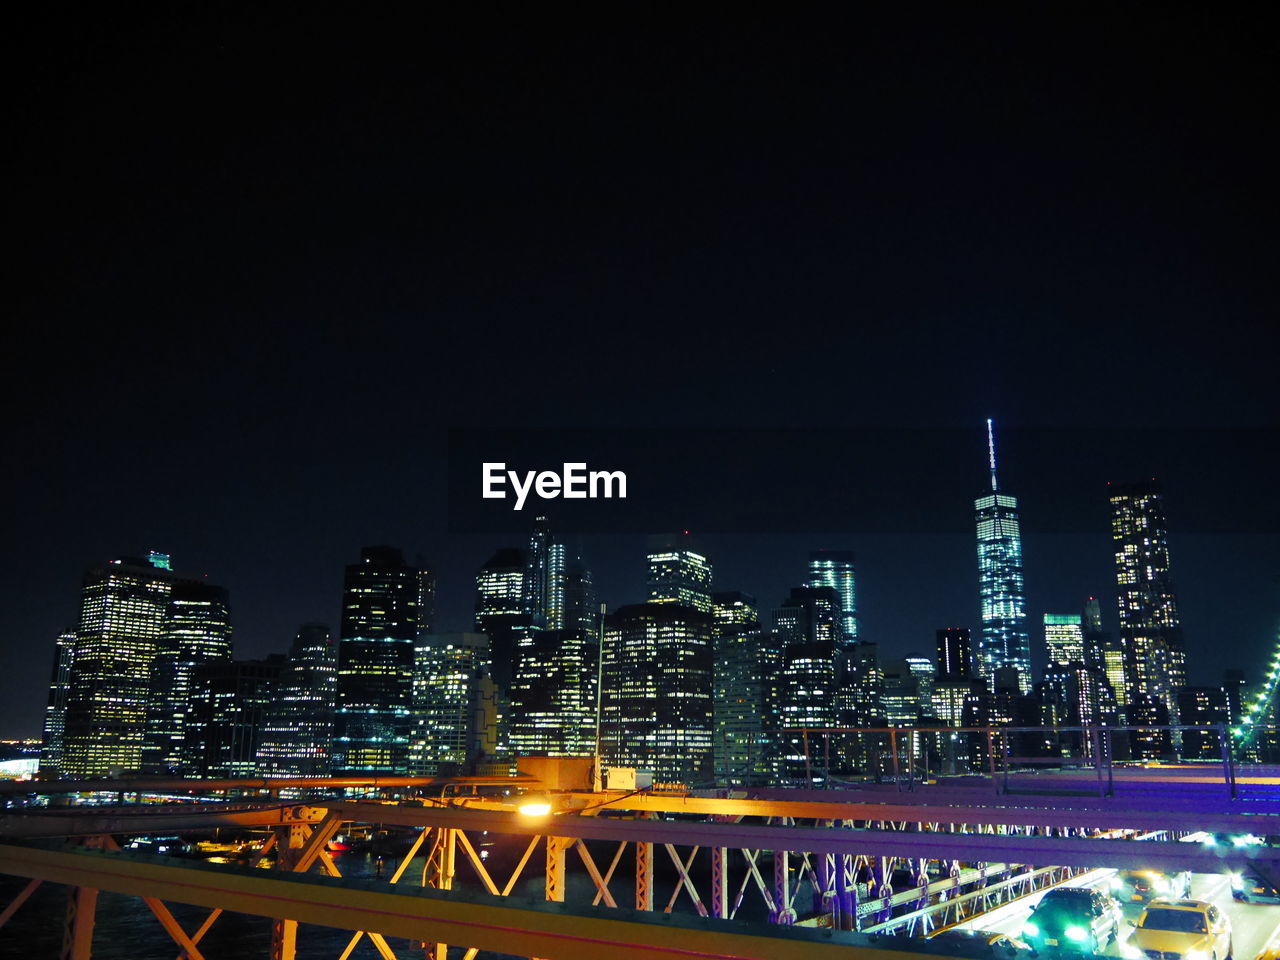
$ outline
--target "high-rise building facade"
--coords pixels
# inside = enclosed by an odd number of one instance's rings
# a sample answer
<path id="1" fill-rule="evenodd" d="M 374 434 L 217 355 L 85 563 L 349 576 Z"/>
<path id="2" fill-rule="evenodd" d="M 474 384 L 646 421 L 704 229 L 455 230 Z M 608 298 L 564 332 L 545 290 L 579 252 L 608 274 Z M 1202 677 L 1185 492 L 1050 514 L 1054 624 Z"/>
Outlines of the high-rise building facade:
<path id="1" fill-rule="evenodd" d="M 779 652 L 773 697 L 780 731 L 784 774 L 793 778 L 806 774 L 805 737 L 788 731 L 841 726 L 853 698 L 847 676 L 847 651 L 841 624 L 841 597 L 833 587 L 794 587 L 783 604 L 772 611 L 773 629 Z"/>
<path id="2" fill-rule="evenodd" d="M 596 689 L 600 626 L 591 573 L 579 553 L 551 536 L 540 517 L 529 547 L 524 593 L 528 624 L 517 632 L 515 665 L 508 696 L 510 750 L 516 755 L 591 755 L 595 748 Z"/>
<path id="3" fill-rule="evenodd" d="M 987 420 L 991 493 L 975 499 L 980 605 L 982 629 L 978 644 L 976 663 L 978 674 L 994 690 L 997 670 L 1009 666 L 1018 672 L 1018 688 L 1024 694 L 1031 690 L 1030 644 L 1026 621 L 1023 559 L 1018 502 L 1015 497 L 1001 490 L 997 481 L 995 449 L 992 422 Z"/>
<path id="4" fill-rule="evenodd" d="M 675 602 L 655 602 L 621 607 L 606 619 L 604 654 L 604 753 L 611 765 L 652 770 L 659 781 L 700 781 L 711 776 L 713 725 L 713 616 Z"/>
<path id="5" fill-rule="evenodd" d="M 1085 642 L 1081 616 L 1073 614 L 1056 614 L 1044 613 L 1043 618 L 1045 645 L 1048 664 L 1085 663 Z"/>
<path id="6" fill-rule="evenodd" d="M 932 693 L 937 674 L 936 668 L 932 660 L 917 654 L 910 654 L 903 659 L 912 676 L 916 679 L 919 692 L 919 718 L 926 719 L 932 717 Z"/>
<path id="7" fill-rule="evenodd" d="M 856 640 L 858 635 L 856 579 L 852 551 L 812 551 L 809 556 L 806 586 L 813 588 L 827 587 L 835 589 L 840 599 L 839 625 L 844 637 L 850 640 Z"/>
<path id="8" fill-rule="evenodd" d="M 332 767 L 332 746 L 337 689 L 337 645 L 328 626 L 309 622 L 300 627 L 291 646 L 287 661 L 281 672 L 276 694 L 266 713 L 257 752 L 260 775 L 268 777 L 321 777 L 330 775 Z"/>
<path id="9" fill-rule="evenodd" d="M 1180 723 L 1196 728 L 1181 731 L 1180 757 L 1184 759 L 1208 760 L 1221 762 L 1225 753 L 1231 750 L 1230 729 L 1230 703 L 1226 690 L 1220 687 L 1183 686 L 1177 693 Z"/>
<path id="10" fill-rule="evenodd" d="M 1148 717 L 1162 714 L 1177 719 L 1177 692 L 1186 685 L 1186 666 L 1182 632 L 1170 569 L 1168 535 L 1161 490 L 1154 480 L 1142 483 L 1109 485 L 1118 590 L 1119 631 L 1124 661 L 1125 701 L 1130 711 Z"/>
<path id="11" fill-rule="evenodd" d="M 194 744 L 191 755 L 194 775 L 203 778 L 238 778 L 259 776 L 258 756 L 268 712 L 276 697 L 281 673 L 285 666 L 285 656 L 274 654 L 262 659 L 246 660 L 211 660 L 198 665 L 193 672 L 191 722 L 187 733 Z"/>
<path id="12" fill-rule="evenodd" d="M 427 776 L 457 775 L 479 772 L 498 752 L 498 703 L 491 668 L 489 637 L 480 633 L 426 634 L 419 642 L 415 709 L 423 730 L 416 749 L 415 774 Z"/>
<path id="13" fill-rule="evenodd" d="M 882 709 L 887 725 L 891 727 L 915 727 L 921 718 L 920 702 L 921 694 L 919 678 L 905 659 L 886 660 L 883 666 L 883 687 L 881 697 Z"/>
<path id="14" fill-rule="evenodd" d="M 151 672 L 147 727 L 142 760 L 143 772 L 155 775 L 188 775 L 194 770 L 194 753 L 200 735 L 191 729 L 194 674 L 197 667 L 205 663 L 230 660 L 232 653 L 232 633 L 229 596 L 225 589 L 202 581 L 180 580 L 174 582 L 165 613 L 164 625 Z"/>
<path id="15" fill-rule="evenodd" d="M 72 654 L 64 724 L 61 772 L 64 777 L 81 778 L 103 777 L 141 770 L 153 663 L 164 632 L 165 614 L 175 578 L 167 556 L 157 554 L 154 561 L 123 557 L 89 569 L 83 579 L 80 615 Z"/>
<path id="16" fill-rule="evenodd" d="M 712 611 L 712 565 L 707 557 L 692 547 L 686 536 L 665 541 L 663 545 L 652 548 L 648 555 L 648 591 L 650 603 L 669 603 L 682 605 L 709 615 Z"/>
<path id="17" fill-rule="evenodd" d="M 714 595 L 714 735 L 713 754 L 715 775 L 719 783 L 746 783 L 766 778 L 774 767 L 768 737 L 776 725 L 775 705 L 771 696 L 777 657 L 773 635 L 763 633 L 754 596 L 739 592 L 719 592 Z"/>
<path id="18" fill-rule="evenodd" d="M 937 675 L 938 680 L 968 680 L 973 678 L 973 663 L 970 631 L 966 628 L 953 628 L 940 629 L 936 631 Z"/>
<path id="19" fill-rule="evenodd" d="M 424 607 L 434 592 L 431 571 L 407 564 L 400 549 L 383 546 L 363 548 L 360 562 L 346 567 L 340 632 L 333 768 L 335 772 L 406 774 L 409 770 L 409 752 L 413 729 L 412 715 L 416 641 L 431 630 Z"/>
<path id="20" fill-rule="evenodd" d="M 71 664 L 76 635 L 73 631 L 66 631 L 56 638 L 49 690 L 44 719 L 42 744 L 39 768 L 43 777 L 57 776 L 61 766 L 62 758 L 66 703 L 70 688 Z"/>
<path id="21" fill-rule="evenodd" d="M 518 645 L 534 627 L 525 584 L 528 568 L 528 558 L 526 552 L 517 548 L 501 548 L 485 563 L 477 574 L 477 591 L 475 609 L 474 632 L 489 636 L 489 652 L 492 674 L 502 696 L 506 696 L 514 679 Z"/>

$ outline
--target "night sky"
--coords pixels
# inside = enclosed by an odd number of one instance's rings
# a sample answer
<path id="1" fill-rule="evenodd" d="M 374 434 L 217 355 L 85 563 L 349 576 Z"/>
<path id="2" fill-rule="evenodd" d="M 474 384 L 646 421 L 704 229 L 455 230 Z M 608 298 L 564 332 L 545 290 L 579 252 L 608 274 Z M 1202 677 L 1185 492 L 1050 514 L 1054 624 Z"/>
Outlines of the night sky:
<path id="1" fill-rule="evenodd" d="M 0 735 L 38 735 L 54 635 L 75 622 L 80 574 L 89 563 L 155 548 L 231 590 L 238 657 L 284 650 L 300 621 L 337 622 L 342 571 L 365 543 L 396 543 L 439 569 L 441 629 L 469 626 L 475 568 L 514 535 L 470 532 L 450 498 L 449 432 L 585 430 L 651 471 L 670 503 L 660 526 L 705 533 L 720 589 L 743 589 L 776 606 L 815 546 L 856 551 L 864 633 L 891 654 L 931 650 L 935 627 L 978 624 L 972 501 L 986 486 L 984 418 L 997 418 L 1004 484 L 1022 500 L 1032 647 L 1043 611 L 1072 612 L 1092 593 L 1116 626 L 1105 482 L 1162 478 L 1193 681 L 1216 682 L 1223 666 L 1259 664 L 1280 619 L 1276 366 L 1278 44 L 1270 25 L 1212 7 L 1102 9 L 1037 5 L 846 19 L 613 20 L 341 21 L 270 12 L 202 20 L 187 11 L 17 22 L 9 176 L 14 252 L 4 359 L 6 542 L 0 573 Z M 644 535 L 607 517 L 588 526 L 582 544 L 611 605 L 642 599 Z M 646 451 L 667 428 L 734 445 L 735 471 Z M 834 503 L 830 524 L 812 521 L 824 495 Z M 775 442 L 802 429 L 815 443 Z"/>

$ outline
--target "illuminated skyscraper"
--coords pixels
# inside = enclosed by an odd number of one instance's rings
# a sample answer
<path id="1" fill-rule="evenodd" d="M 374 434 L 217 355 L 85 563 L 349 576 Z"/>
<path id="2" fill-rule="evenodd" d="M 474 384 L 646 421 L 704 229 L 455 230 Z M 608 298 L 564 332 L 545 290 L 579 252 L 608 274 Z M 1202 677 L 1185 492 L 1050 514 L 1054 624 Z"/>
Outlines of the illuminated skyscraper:
<path id="1" fill-rule="evenodd" d="M 976 663 L 978 674 L 994 690 L 996 686 L 996 673 L 1002 666 L 1017 670 L 1019 691 L 1025 695 L 1031 688 L 1030 647 L 1026 621 L 1022 550 L 1017 499 L 1000 489 L 997 480 L 995 451 L 992 421 L 987 420 L 991 494 L 975 499 L 980 602 L 982 630 L 978 645 Z"/>
<path id="2" fill-rule="evenodd" d="M 479 633 L 426 634 L 419 640 L 418 659 L 420 666 L 415 694 L 415 709 L 424 731 L 420 741 L 420 754 L 415 759 L 415 773 L 428 776 L 474 773 L 499 751 L 496 689 L 491 673 L 489 638 Z"/>
<path id="3" fill-rule="evenodd" d="M 680 604 L 706 614 L 712 613 L 712 566 L 707 557 L 692 548 L 686 536 L 664 542 L 663 546 L 651 549 L 648 555 L 648 582 L 649 602 Z"/>
<path id="4" fill-rule="evenodd" d="M 273 701 L 268 708 L 258 747 L 258 764 L 260 775 L 270 777 L 326 777 L 331 771 L 333 733 L 337 683 L 337 646 L 327 625 L 310 623 L 301 626 L 296 634 Z"/>
<path id="5" fill-rule="evenodd" d="M 882 709 L 887 725 L 893 727 L 914 727 L 921 717 L 920 701 L 921 695 L 919 678 L 905 659 L 887 660 L 883 666 L 883 690 L 881 696 Z"/>
<path id="6" fill-rule="evenodd" d="M 942 680 L 968 680 L 973 678 L 973 664 L 970 631 L 966 628 L 944 628 L 936 631 L 937 666 L 937 679 Z"/>
<path id="7" fill-rule="evenodd" d="M 80 616 L 73 650 L 64 727 L 61 772 L 64 777 L 90 778 L 140 770 L 146 726 L 152 666 L 165 629 L 165 613 L 175 578 L 165 555 L 152 562 L 126 557 L 87 570 L 83 581 Z"/>
<path id="8" fill-rule="evenodd" d="M 558 596 L 554 604 L 552 599 L 553 587 L 556 578 L 552 570 L 553 545 L 546 517 L 537 517 L 527 553 L 525 576 L 522 582 L 523 608 L 530 613 L 532 625 L 535 629 L 547 629 L 550 610 L 553 605 L 558 607 L 563 604 Z M 562 547 L 554 553 L 557 567 L 562 566 L 564 554 Z"/>
<path id="9" fill-rule="evenodd" d="M 549 558 L 544 613 L 536 616 L 547 628 L 529 630 L 519 637 L 515 673 L 509 693 L 509 725 L 511 749 L 517 755 L 592 755 L 595 745 L 596 686 L 600 620 L 589 570 L 578 554 L 569 554 L 564 543 L 553 542 L 546 552 Z M 532 576 L 534 564 L 528 565 Z"/>
<path id="10" fill-rule="evenodd" d="M 1081 616 L 1069 614 L 1052 614 L 1046 613 L 1043 617 L 1047 662 L 1051 664 L 1085 663 L 1085 643 Z"/>
<path id="11" fill-rule="evenodd" d="M 845 718 L 843 712 L 852 708 L 854 698 L 847 679 L 848 663 L 841 625 L 841 597 L 834 588 L 822 586 L 793 588 L 784 603 L 772 611 L 773 629 L 780 654 L 775 680 L 775 699 L 778 726 L 783 731 L 840 726 Z M 805 775 L 804 737 L 799 734 L 783 734 L 782 755 L 786 765 L 784 773 L 793 778 Z"/>
<path id="12" fill-rule="evenodd" d="M 50 681 L 49 695 L 46 706 L 39 770 L 44 778 L 56 776 L 61 764 L 66 704 L 70 686 L 71 659 L 74 651 L 75 632 L 69 631 L 57 636 Z"/>
<path id="13" fill-rule="evenodd" d="M 719 592 L 713 596 L 715 641 L 714 678 L 714 768 L 718 782 L 741 783 L 765 777 L 769 770 L 766 736 L 776 725 L 771 683 L 777 659 L 773 635 L 763 635 L 754 596 L 739 592 Z"/>
<path id="14" fill-rule="evenodd" d="M 1125 702 L 1148 718 L 1160 714 L 1151 701 L 1158 703 L 1169 717 L 1177 718 L 1177 692 L 1187 683 L 1182 631 L 1170 571 L 1168 537 L 1161 492 L 1155 481 L 1133 484 L 1109 484 L 1119 598 L 1119 630 L 1124 661 Z"/>
<path id="15" fill-rule="evenodd" d="M 147 727 L 142 760 L 144 773 L 159 775 L 186 775 L 193 771 L 194 751 L 200 737 L 191 730 L 194 672 L 202 663 L 231 660 L 232 647 L 229 597 L 225 589 L 201 581 L 179 580 L 174 582 L 165 613 L 164 626 L 151 671 Z"/>
<path id="16" fill-rule="evenodd" d="M 711 776 L 713 724 L 713 628 L 711 615 L 677 603 L 656 602 L 624 606 L 607 618 L 604 654 L 604 753 L 611 765 L 653 770 L 657 780 L 696 781 Z"/>
<path id="17" fill-rule="evenodd" d="M 346 567 L 341 618 L 333 768 L 335 772 L 406 774 L 409 769 L 409 746 L 413 731 L 412 713 L 416 639 L 431 629 L 424 616 L 434 590 L 431 571 L 406 564 L 400 549 L 379 546 L 363 548 L 360 562 Z"/>
<path id="18" fill-rule="evenodd" d="M 920 655 L 910 654 L 904 660 L 908 669 L 917 682 L 919 691 L 919 717 L 926 718 L 932 716 L 932 697 L 933 689 L 936 678 L 936 669 L 933 661 Z"/>
<path id="19" fill-rule="evenodd" d="M 509 690 L 514 678 L 518 644 L 533 628 L 533 615 L 527 604 L 528 595 L 524 587 L 528 571 L 526 552 L 516 548 L 504 548 L 499 550 L 486 562 L 478 573 L 474 624 L 475 632 L 489 636 L 489 652 L 493 677 L 503 695 Z"/>
<path id="20" fill-rule="evenodd" d="M 848 551 L 823 551 L 810 552 L 806 587 L 829 587 L 836 590 L 840 599 L 840 628 L 846 638 L 856 640 L 858 631 L 856 609 L 856 584 L 853 554 Z"/>

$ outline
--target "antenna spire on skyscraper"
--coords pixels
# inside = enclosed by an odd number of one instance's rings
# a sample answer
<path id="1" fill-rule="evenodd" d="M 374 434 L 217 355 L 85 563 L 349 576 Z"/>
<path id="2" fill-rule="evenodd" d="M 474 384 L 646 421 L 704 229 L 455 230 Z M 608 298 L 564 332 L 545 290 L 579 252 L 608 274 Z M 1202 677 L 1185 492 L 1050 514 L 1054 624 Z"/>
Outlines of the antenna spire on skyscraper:
<path id="1" fill-rule="evenodd" d="M 993 422 L 991 418 L 987 418 L 987 426 L 991 488 L 994 493 L 998 488 L 996 474 L 996 462 L 993 427 Z"/>

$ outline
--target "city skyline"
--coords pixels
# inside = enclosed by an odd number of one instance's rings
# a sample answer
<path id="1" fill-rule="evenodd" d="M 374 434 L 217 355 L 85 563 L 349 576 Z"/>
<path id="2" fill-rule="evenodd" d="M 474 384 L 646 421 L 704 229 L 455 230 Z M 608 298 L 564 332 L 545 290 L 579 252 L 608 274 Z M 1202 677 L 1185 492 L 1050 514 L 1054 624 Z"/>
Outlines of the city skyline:
<path id="1" fill-rule="evenodd" d="M 478 597 L 475 608 L 475 629 L 488 631 L 494 640 L 482 635 L 498 680 L 499 711 L 504 710 L 516 680 L 523 686 L 522 703 L 539 690 L 540 675 L 536 669 L 521 681 L 518 674 L 521 657 L 531 655 L 534 637 L 543 636 L 558 642 L 566 626 L 566 596 L 570 597 L 570 620 L 587 632 L 584 641 L 590 646 L 594 619 L 590 567 L 585 565 L 576 546 L 570 552 L 571 560 L 567 565 L 564 539 L 551 530 L 546 519 L 538 516 L 531 521 L 528 549 L 499 549 L 477 573 Z M 361 562 L 347 567 L 342 633 L 347 647 L 347 634 L 358 638 L 362 632 L 378 635 L 389 632 L 398 636 L 397 646 L 411 651 L 414 637 L 420 638 L 434 631 L 435 578 L 432 571 L 424 567 L 420 579 L 418 569 L 405 566 L 400 548 L 364 547 Z M 793 642 L 822 642 L 822 629 L 833 631 L 826 642 L 839 642 L 843 625 L 850 622 L 854 590 L 853 551 L 818 550 L 809 552 L 807 568 L 793 579 L 798 583 L 772 614 L 773 627 L 785 647 L 789 634 L 800 628 Z M 167 583 L 174 582 L 173 590 L 186 589 L 189 600 L 170 602 L 169 619 L 173 619 L 176 602 L 179 615 L 176 628 L 167 633 L 165 642 L 183 647 L 215 644 L 210 654 L 187 654 L 185 658 L 230 658 L 230 624 L 227 619 L 228 600 L 225 589 L 182 578 L 173 572 L 170 555 L 152 551 L 147 562 L 135 561 Z M 712 601 L 711 590 L 723 595 L 713 577 L 714 563 L 686 534 L 682 537 L 650 537 L 648 543 L 647 602 L 682 604 L 690 609 L 710 613 Z M 1067 666 L 1061 654 L 1065 631 L 1072 623 L 1079 650 L 1079 656 L 1068 658 L 1097 664 L 1098 670 L 1106 677 L 1102 648 L 1086 657 L 1086 635 L 1082 620 L 1089 619 L 1088 629 L 1104 631 L 1090 635 L 1093 646 L 1112 643 L 1109 638 L 1119 636 L 1124 641 L 1115 648 L 1132 650 L 1132 625 L 1122 619 L 1127 615 L 1132 621 L 1134 602 L 1127 593 L 1119 594 L 1119 615 L 1112 630 L 1106 630 L 1107 621 L 1095 596 L 1091 595 L 1078 604 L 1084 616 L 1044 613 L 1044 637 L 1034 644 L 1036 664 L 1053 667 L 1054 659 Z M 1108 486 L 1115 518 L 1112 529 L 1121 587 L 1125 584 L 1125 565 L 1120 562 L 1131 548 L 1126 546 L 1129 526 L 1145 531 L 1152 524 L 1156 538 L 1154 542 L 1153 555 L 1158 562 L 1154 578 L 1157 591 L 1168 591 L 1169 534 L 1159 500 L 1161 489 L 1153 482 Z M 403 694 L 390 697 L 398 714 L 404 718 L 405 729 L 391 738 L 403 756 L 371 764 L 365 769 L 407 769 L 411 725 L 421 725 L 417 679 L 410 680 L 412 665 L 405 666 L 405 689 Z M 342 770 L 342 743 L 350 739 L 343 734 L 343 704 L 350 695 L 344 687 L 354 672 L 358 677 L 360 659 L 349 654 L 340 662 L 337 731 L 333 746 Z M 182 604 L 206 597 L 219 598 L 221 616 L 204 629 L 201 618 L 182 620 Z M 802 621 L 787 627 L 780 618 L 790 608 L 807 608 L 816 598 L 828 605 L 829 627 L 819 627 L 811 610 Z M 887 657 L 925 654 L 921 661 L 928 659 L 928 648 L 918 644 L 904 651 L 872 640 L 872 649 L 879 645 L 878 663 L 884 664 Z M 1150 511 L 1151 520 L 1120 522 L 1124 515 L 1116 505 L 1120 498 L 1133 498 L 1144 511 Z M 986 676 L 980 643 L 973 646 L 973 674 L 985 678 L 989 690 L 1000 687 L 1000 675 Z M 1185 666 L 1180 666 L 1181 673 L 1162 696 L 1167 714 L 1176 720 L 1177 710 L 1173 694 L 1185 685 Z M 1017 684 L 1025 695 L 1040 675 L 1050 682 L 1058 682 L 1057 675 L 1040 670 L 1021 672 Z M 818 711 L 807 719 L 810 724 L 833 725 L 851 721 L 837 710 L 829 716 Z M 540 655 L 545 676 L 559 676 L 562 668 L 549 647 Z M 161 684 L 163 695 L 180 700 L 190 687 L 190 679 L 176 684 L 171 680 Z M 530 747 L 538 743 L 553 744 L 557 738 L 542 734 L 535 735 L 531 731 L 516 738 Z M 996 479 L 991 420 L 987 422 L 992 491 L 1000 490 Z M 1113 695 L 1121 706 L 1133 700 L 1133 679 L 1120 683 L 1121 693 Z M 64 639 L 60 636 L 56 642 L 55 678 L 63 676 Z M 829 588 L 832 569 L 845 570 L 844 593 Z M 143 760 L 143 769 L 179 769 L 184 765 L 175 760 L 167 763 Z M 986 610 L 988 586 L 979 569 L 978 592 L 982 611 Z M 537 724 L 546 729 L 556 709 L 547 704 Z M 575 713 L 574 725 L 580 725 L 590 709 L 584 700 Z M 575 655 L 573 670 L 581 674 L 590 666 L 584 663 L 581 653 Z M 154 721 L 148 718 L 146 752 L 155 736 Z M 177 741 L 180 754 L 182 714 L 180 708 L 175 721 L 179 726 Z M 1126 657 L 1124 664 L 1125 676 L 1132 677 L 1135 668 Z M 587 594 L 571 585 L 585 576 Z M 984 538 L 980 511 L 979 556 Z M 1178 630 L 1180 664 L 1186 664 Z M 855 643 L 856 637 L 844 631 L 844 642 Z M 162 737 L 172 739 L 165 724 L 161 724 Z M 211 628 L 213 640 L 200 639 Z M 566 570 L 581 571 L 566 580 Z M 1177 624 L 1176 611 L 1165 616 Z M 56 756 L 62 753 L 61 741 L 54 748 Z M 382 667 L 374 668 L 377 676 L 387 673 Z M 502 623 L 487 621 L 496 613 Z M 162 656 L 156 658 L 154 670 L 160 668 Z M 829 686 L 836 679 L 829 677 L 821 683 Z M 1174 603 L 1159 596 L 1160 602 L 1168 606 Z M 833 669 L 839 654 L 831 653 Z M 396 623 L 406 625 L 396 634 Z M 62 733 L 56 722 L 50 729 Z M 397 598 L 407 589 L 404 602 Z M 388 740 L 379 734 L 376 743 Z M 375 578 L 367 584 L 359 578 Z M 1147 507 L 1148 502 L 1156 502 L 1156 508 Z M 92 615 L 86 605 L 83 615 Z M 830 593 L 830 601 L 819 595 Z M 514 668 L 517 676 L 506 676 Z M 369 626 L 370 613 L 376 622 Z M 947 630 L 939 627 L 939 637 Z M 163 643 L 156 652 L 164 653 Z M 387 684 L 385 675 L 378 683 Z M 415 693 L 408 691 L 412 682 Z"/>

